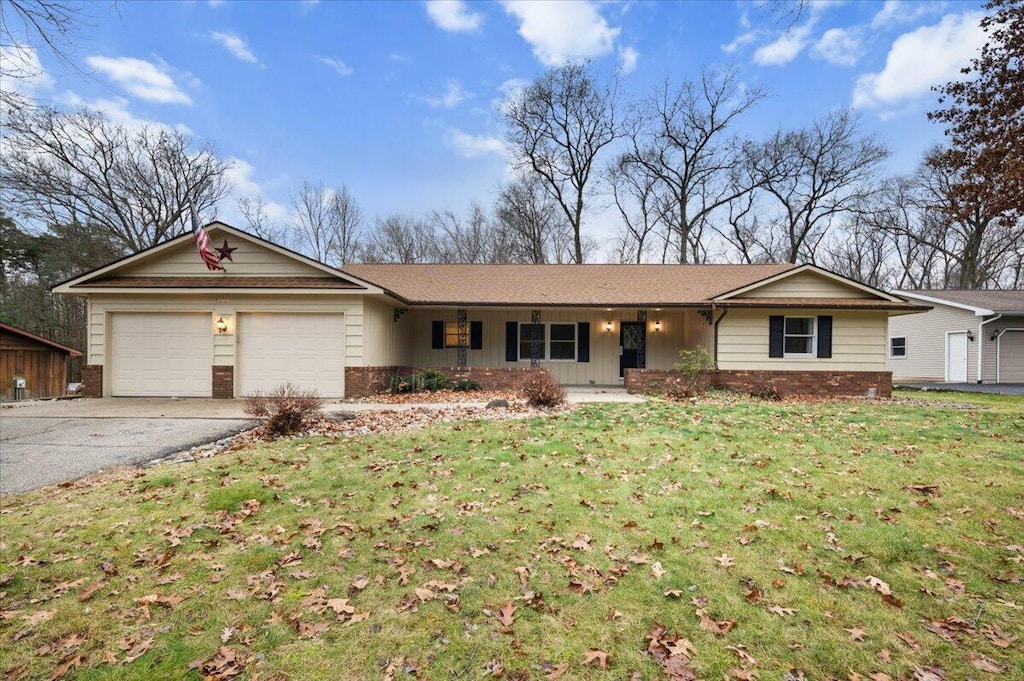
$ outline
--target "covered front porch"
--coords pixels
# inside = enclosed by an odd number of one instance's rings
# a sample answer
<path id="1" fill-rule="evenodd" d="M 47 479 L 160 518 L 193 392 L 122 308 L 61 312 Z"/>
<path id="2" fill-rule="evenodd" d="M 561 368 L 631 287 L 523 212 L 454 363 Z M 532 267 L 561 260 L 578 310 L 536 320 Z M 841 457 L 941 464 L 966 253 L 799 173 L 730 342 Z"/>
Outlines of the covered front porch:
<path id="1" fill-rule="evenodd" d="M 681 349 L 703 346 L 711 349 L 714 336 L 710 310 L 698 308 L 513 308 L 485 307 L 471 308 L 439 307 L 407 309 L 389 306 L 389 327 L 381 358 L 387 365 L 414 368 L 516 369 L 534 367 L 546 368 L 561 384 L 569 386 L 621 386 L 625 370 L 631 368 L 671 369 Z"/>

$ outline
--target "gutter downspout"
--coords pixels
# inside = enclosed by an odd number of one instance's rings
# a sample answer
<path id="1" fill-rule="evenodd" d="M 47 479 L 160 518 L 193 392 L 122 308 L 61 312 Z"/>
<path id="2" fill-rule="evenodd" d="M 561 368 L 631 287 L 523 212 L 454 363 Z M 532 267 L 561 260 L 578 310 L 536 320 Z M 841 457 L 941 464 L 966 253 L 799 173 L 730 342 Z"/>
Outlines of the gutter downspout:
<path id="1" fill-rule="evenodd" d="M 983 353 L 985 338 L 983 328 L 985 324 L 999 320 L 1004 315 L 999 314 L 989 319 L 985 319 L 979 323 L 978 332 L 978 340 L 979 338 L 978 352 L 977 383 L 982 385 L 983 381 Z M 998 366 L 997 368 L 997 383 L 998 381 Z"/>
<path id="2" fill-rule="evenodd" d="M 720 370 L 718 362 L 719 350 L 719 323 L 728 315 L 728 309 L 725 309 L 719 317 L 713 322 L 714 334 L 714 352 L 713 357 L 714 369 L 717 373 Z M 714 303 L 712 303 L 712 316 L 713 316 L 716 308 Z"/>

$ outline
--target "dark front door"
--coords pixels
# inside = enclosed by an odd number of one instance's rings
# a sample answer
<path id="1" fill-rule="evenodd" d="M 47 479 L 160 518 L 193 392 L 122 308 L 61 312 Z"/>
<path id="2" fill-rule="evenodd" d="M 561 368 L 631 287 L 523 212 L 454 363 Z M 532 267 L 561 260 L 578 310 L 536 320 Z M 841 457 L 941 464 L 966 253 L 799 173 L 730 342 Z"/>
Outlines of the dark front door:
<path id="1" fill-rule="evenodd" d="M 639 361 L 640 351 L 644 342 L 645 324 L 641 322 L 622 322 L 620 330 L 620 366 L 619 377 L 623 379 L 625 368 L 639 368 Z"/>

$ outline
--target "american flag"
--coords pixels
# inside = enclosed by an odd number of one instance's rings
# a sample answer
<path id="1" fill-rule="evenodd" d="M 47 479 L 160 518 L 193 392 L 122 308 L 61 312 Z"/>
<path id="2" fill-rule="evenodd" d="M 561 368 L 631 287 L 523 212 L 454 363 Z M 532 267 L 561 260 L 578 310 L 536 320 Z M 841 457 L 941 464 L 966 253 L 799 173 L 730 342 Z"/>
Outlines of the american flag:
<path id="1" fill-rule="evenodd" d="M 194 204 L 189 205 L 190 210 L 193 234 L 195 238 L 198 252 L 200 257 L 206 265 L 209 270 L 214 271 L 219 270 L 224 271 L 224 267 L 220 264 L 220 260 L 211 248 L 209 237 L 205 229 L 200 222 L 199 217 Z"/>

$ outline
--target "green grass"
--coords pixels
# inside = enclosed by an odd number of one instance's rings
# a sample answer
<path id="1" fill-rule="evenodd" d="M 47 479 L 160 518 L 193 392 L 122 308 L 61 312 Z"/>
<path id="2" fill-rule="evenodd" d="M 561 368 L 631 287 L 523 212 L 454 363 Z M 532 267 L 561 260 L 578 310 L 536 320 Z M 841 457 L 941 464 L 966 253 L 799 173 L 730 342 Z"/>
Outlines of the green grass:
<path id="1" fill-rule="evenodd" d="M 403 660 L 430 679 L 480 679 L 499 662 L 507 679 L 544 677 L 549 664 L 569 664 L 566 679 L 664 678 L 646 651 L 646 635 L 657 622 L 693 643 L 692 664 L 699 678 L 718 679 L 741 665 L 734 647 L 745 646 L 763 680 L 800 668 L 812 679 L 847 679 L 852 672 L 910 678 L 914 667 L 940 666 L 948 678 L 1024 678 L 1024 585 L 1024 398 L 910 393 L 914 404 L 875 402 L 775 403 L 719 396 L 691 404 L 591 405 L 545 420 L 452 423 L 400 436 L 296 440 L 255 447 L 200 462 L 113 475 L 74 486 L 3 498 L 0 553 L 0 671 L 45 679 L 62 664 L 77 662 L 67 675 L 85 679 L 202 678 L 188 663 L 208 661 L 223 644 L 245 659 L 245 676 L 315 679 L 386 679 L 388 663 Z M 308 597 L 322 587 L 326 599 L 348 599 L 360 621 L 344 623 Z M 951 616 L 964 619 L 968 630 L 940 636 L 925 626 Z M 894 607 L 862 582 L 869 575 L 885 581 L 903 607 Z M 702 630 L 698 606 L 715 620 L 736 622 L 724 636 Z M 153 642 L 137 660 L 121 665 L 133 635 Z M 592 647 L 610 653 L 608 669 L 582 665 Z M 508 633 L 493 615 L 509 601 L 518 607 Z M 150 594 L 183 598 L 169 607 L 135 601 Z M 984 659 L 1002 669 L 995 674 L 975 668 Z M 764 595 L 758 604 L 747 601 L 751 584 Z M 769 605 L 793 609 L 791 617 L 771 614 Z M 101 586 L 84 602 L 78 597 L 97 581 Z M 325 625 L 314 637 L 302 637 L 309 625 Z M 418 600 L 415 589 L 429 588 L 435 597 Z M 654 561 L 665 571 L 659 580 L 651 573 Z M 348 591 L 363 576 L 368 586 Z"/>

